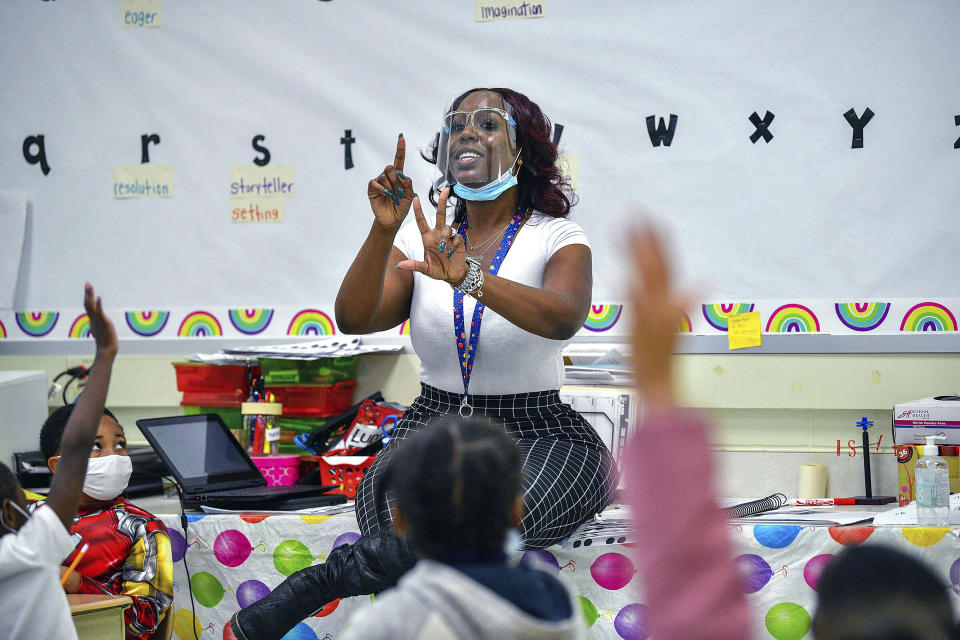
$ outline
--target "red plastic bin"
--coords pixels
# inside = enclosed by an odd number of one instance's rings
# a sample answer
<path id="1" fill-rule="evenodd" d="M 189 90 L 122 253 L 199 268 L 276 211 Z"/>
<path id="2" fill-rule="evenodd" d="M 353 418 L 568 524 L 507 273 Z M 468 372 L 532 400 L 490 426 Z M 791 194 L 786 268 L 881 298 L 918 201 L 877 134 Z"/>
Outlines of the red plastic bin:
<path id="1" fill-rule="evenodd" d="M 356 498 L 357 489 L 366 470 L 377 456 L 316 456 L 322 485 L 340 485 L 339 490 L 332 490 L 331 493 L 341 493 L 352 499 Z"/>
<path id="2" fill-rule="evenodd" d="M 283 416 L 322 417 L 335 416 L 349 409 L 353 403 L 353 394 L 357 386 L 357 381 L 345 381 L 330 385 L 267 386 L 266 391 L 275 395 L 276 401 L 283 404 Z"/>
<path id="3" fill-rule="evenodd" d="M 181 406 L 225 407 L 234 407 L 239 408 L 245 400 L 245 392 L 235 392 L 202 391 L 184 391 Z"/>
<path id="4" fill-rule="evenodd" d="M 213 365 L 197 363 L 173 363 L 176 372 L 177 390 L 185 392 L 208 392 L 239 393 L 246 396 L 248 392 L 247 366 L 243 365 Z M 252 366 L 252 372 L 254 379 L 260 376 L 260 366 Z"/>

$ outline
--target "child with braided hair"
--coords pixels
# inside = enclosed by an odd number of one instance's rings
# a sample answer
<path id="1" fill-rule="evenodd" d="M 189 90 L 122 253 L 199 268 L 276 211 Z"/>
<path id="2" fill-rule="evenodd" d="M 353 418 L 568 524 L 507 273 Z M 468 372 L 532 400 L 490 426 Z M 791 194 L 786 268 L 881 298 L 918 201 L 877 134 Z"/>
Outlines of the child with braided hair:
<path id="1" fill-rule="evenodd" d="M 444 417 L 405 440 L 393 455 L 385 472 L 383 487 L 393 508 L 393 526 L 419 560 L 394 588 L 377 597 L 372 608 L 358 612 L 345 633 L 344 640 L 409 637 L 452 638 L 582 638 L 586 628 L 570 593 L 554 575 L 525 564 L 510 565 L 504 547 L 519 525 L 523 512 L 520 451 L 510 438 L 487 419 Z"/>

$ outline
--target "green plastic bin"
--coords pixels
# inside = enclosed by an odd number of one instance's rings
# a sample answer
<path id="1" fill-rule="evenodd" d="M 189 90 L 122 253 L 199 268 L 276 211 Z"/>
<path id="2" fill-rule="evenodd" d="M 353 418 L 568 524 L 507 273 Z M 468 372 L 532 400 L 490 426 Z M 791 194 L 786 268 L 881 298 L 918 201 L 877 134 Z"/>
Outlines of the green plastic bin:
<path id="1" fill-rule="evenodd" d="M 262 375 L 266 385 L 280 386 L 284 385 L 315 384 L 330 385 L 340 382 L 355 380 L 358 356 L 349 356 L 336 358 L 321 358 L 314 360 L 296 360 L 263 358 L 259 359 Z"/>

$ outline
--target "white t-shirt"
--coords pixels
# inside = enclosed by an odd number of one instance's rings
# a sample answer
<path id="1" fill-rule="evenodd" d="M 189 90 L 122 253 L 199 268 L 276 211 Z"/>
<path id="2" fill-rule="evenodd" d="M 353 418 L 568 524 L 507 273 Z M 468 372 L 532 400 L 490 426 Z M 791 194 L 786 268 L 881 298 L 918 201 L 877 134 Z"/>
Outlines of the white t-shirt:
<path id="1" fill-rule="evenodd" d="M 60 564 L 71 553 L 75 545 L 53 508 L 43 506 L 36 509 L 16 534 L 8 533 L 0 538 L 0 638 L 12 640 L 45 638 L 76 639 L 77 634 L 63 587 L 60 584 Z"/>
<path id="2" fill-rule="evenodd" d="M 561 350 L 567 341 L 546 339 L 521 329 L 487 307 L 483 314 L 477 352 L 470 379 L 469 394 L 500 395 L 559 389 L 563 382 Z M 410 317 L 411 342 L 421 362 L 421 382 L 449 392 L 464 393 L 453 321 L 453 289 L 445 282 L 415 272 Z M 580 225 L 564 218 L 553 218 L 535 211 L 518 233 L 497 274 L 505 279 L 538 288 L 542 287 L 544 270 L 548 260 L 560 248 L 573 244 L 590 245 Z M 423 260 L 422 238 L 416 223 L 404 225 L 393 242 L 409 259 Z M 476 300 L 470 296 L 464 296 L 464 327 L 468 337 Z"/>

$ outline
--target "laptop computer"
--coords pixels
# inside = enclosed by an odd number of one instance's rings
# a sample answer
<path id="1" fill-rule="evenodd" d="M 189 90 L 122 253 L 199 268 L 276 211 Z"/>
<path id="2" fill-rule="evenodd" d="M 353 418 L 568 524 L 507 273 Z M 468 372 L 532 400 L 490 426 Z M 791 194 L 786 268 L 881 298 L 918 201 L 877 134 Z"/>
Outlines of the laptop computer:
<path id="1" fill-rule="evenodd" d="M 137 420 L 137 426 L 182 487 L 184 507 L 199 508 L 203 505 L 232 510 L 291 510 L 338 504 L 346 502 L 346 495 L 326 493 L 339 486 L 303 485 L 271 487 L 218 414 L 200 414 Z"/>

